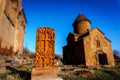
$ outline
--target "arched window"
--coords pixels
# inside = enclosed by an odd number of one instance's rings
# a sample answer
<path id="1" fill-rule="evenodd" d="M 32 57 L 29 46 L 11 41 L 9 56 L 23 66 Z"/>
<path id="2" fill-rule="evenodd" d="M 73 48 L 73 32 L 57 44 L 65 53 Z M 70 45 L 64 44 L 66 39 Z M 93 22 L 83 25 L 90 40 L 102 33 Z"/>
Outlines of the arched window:
<path id="1" fill-rule="evenodd" d="M 96 40 L 97 48 L 101 47 L 100 46 L 100 41 L 98 40 Z"/>

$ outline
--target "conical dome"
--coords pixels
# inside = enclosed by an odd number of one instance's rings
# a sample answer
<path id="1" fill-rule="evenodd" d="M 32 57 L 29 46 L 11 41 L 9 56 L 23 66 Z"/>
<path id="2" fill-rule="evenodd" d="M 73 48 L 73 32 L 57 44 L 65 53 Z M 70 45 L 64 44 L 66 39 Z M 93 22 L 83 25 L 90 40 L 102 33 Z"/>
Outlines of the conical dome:
<path id="1" fill-rule="evenodd" d="M 90 20 L 85 17 L 85 16 L 81 14 L 79 15 L 78 16 L 73 23 L 74 34 L 75 33 L 76 33 L 81 35 L 85 33 L 90 30 L 90 24 L 91 24 Z"/>
<path id="2" fill-rule="evenodd" d="M 73 23 L 74 28 L 79 22 L 84 21 L 89 21 L 90 23 L 92 22 L 83 15 L 84 14 L 79 14 L 78 16 Z"/>

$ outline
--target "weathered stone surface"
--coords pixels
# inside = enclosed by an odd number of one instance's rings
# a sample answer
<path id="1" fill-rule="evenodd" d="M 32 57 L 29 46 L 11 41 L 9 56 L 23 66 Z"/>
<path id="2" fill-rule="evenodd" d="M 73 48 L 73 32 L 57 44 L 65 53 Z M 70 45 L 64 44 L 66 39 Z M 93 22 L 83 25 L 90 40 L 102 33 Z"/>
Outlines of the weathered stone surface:
<path id="1" fill-rule="evenodd" d="M 91 23 L 85 16 L 81 15 L 79 15 L 76 19 L 73 24 L 74 29 L 74 33 L 70 33 L 67 38 L 67 45 L 63 47 L 63 59 L 66 64 L 75 64 L 77 65 L 82 64 L 88 66 L 92 66 L 96 67 L 102 65 L 114 66 L 115 65 L 114 60 L 114 59 L 111 46 L 111 41 L 105 37 L 104 38 L 104 34 L 100 29 L 96 28 L 95 28 L 91 30 L 90 27 L 90 23 Z"/>
<path id="2" fill-rule="evenodd" d="M 22 7 L 22 0 L 0 0 L 0 54 L 10 54 L 10 51 L 14 51 L 11 53 L 15 53 L 22 54 L 23 48 L 23 42 L 24 36 L 26 21 L 25 15 Z"/>
<path id="3" fill-rule="evenodd" d="M 55 40 L 54 34 L 54 30 L 50 28 L 46 27 L 42 27 L 44 28 L 40 28 L 37 30 L 36 45 L 36 50 L 35 57 L 36 55 L 35 60 L 35 67 L 52 67 L 54 64 L 54 38 Z"/>
<path id="4" fill-rule="evenodd" d="M 86 77 L 90 76 L 91 74 L 92 76 L 92 72 L 87 70 L 75 70 L 75 74 L 79 76 Z"/>
<path id="5" fill-rule="evenodd" d="M 36 67 L 38 68 L 33 68 L 32 70 L 32 74 L 31 79 L 34 80 L 48 80 L 54 78 L 52 79 L 56 80 L 58 71 L 58 67 L 52 67 L 46 68 L 42 68 Z"/>
<path id="6" fill-rule="evenodd" d="M 54 44 L 55 36 L 54 29 L 53 29 L 46 27 L 40 27 L 42 28 L 38 28 L 37 32 L 36 41 L 36 47 L 35 60 L 35 64 L 34 62 L 35 67 L 32 69 L 31 76 L 31 80 L 63 80 L 61 79 L 57 79 L 58 67 L 54 67 L 54 57 L 55 59 L 54 52 Z"/>
<path id="7" fill-rule="evenodd" d="M 80 34 L 81 35 L 90 30 L 91 28 L 90 27 L 91 21 L 84 16 L 85 15 L 80 14 L 75 20 L 73 23 L 73 28 L 74 26 L 73 30 L 74 28 L 74 33 Z"/>

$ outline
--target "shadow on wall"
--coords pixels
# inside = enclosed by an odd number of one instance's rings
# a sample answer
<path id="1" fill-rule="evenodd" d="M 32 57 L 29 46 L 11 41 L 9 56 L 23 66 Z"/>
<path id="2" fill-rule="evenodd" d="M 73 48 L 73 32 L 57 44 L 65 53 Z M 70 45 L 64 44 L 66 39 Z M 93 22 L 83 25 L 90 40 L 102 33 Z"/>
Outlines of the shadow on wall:
<path id="1" fill-rule="evenodd" d="M 7 47 L 3 48 L 2 47 L 2 40 L 0 38 L 0 54 L 4 55 L 8 55 L 17 54 L 18 51 L 16 52 L 13 51 L 13 47 L 11 47 L 8 49 Z"/>

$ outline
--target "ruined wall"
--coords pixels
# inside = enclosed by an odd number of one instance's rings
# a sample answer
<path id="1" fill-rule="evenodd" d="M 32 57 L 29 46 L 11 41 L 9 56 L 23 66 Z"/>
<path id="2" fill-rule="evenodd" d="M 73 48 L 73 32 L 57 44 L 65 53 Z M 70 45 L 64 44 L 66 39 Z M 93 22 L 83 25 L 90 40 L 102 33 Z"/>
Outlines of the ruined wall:
<path id="1" fill-rule="evenodd" d="M 54 45 L 55 35 L 54 37 L 55 34 L 53 29 L 46 27 L 42 27 L 44 28 L 38 28 L 37 32 L 36 41 L 36 46 L 35 61 L 35 67 L 52 67 L 54 64 Z"/>
<path id="2" fill-rule="evenodd" d="M 4 10 L 6 4 L 6 0 L 0 0 L 0 22 L 2 19 L 2 17 L 4 13 L 3 14 Z"/>
<path id="3" fill-rule="evenodd" d="M 25 15 L 23 10 L 21 10 L 20 12 L 19 10 L 18 17 L 18 24 L 17 25 L 19 26 L 15 27 L 15 35 L 14 44 L 17 44 L 15 45 L 14 46 L 14 51 L 17 50 L 18 50 L 18 53 L 22 53 L 23 49 L 23 44 L 24 38 L 25 28 L 26 22 Z"/>
<path id="4" fill-rule="evenodd" d="M 0 6 L 3 6 L 1 7 L 0 8 L 0 38 L 1 42 L 0 49 L 0 54 L 8 54 L 11 52 L 9 51 L 7 52 L 3 50 L 7 50 L 12 49 L 12 53 L 15 53 L 22 54 L 23 48 L 24 31 L 25 30 L 26 20 L 24 12 L 22 8 L 22 0 L 1 0 L 0 2 Z M 4 6 L 3 4 L 4 2 Z"/>
<path id="5" fill-rule="evenodd" d="M 9 21 L 5 15 L 3 15 L 3 18 L 0 22 L 0 32 L 1 46 L 3 48 L 5 48 L 10 49 L 8 48 L 13 47 L 14 43 L 13 45 L 14 40 L 12 39 L 14 39 L 15 29 L 14 28 Z"/>
<path id="6" fill-rule="evenodd" d="M 19 15 L 18 17 L 19 14 L 18 13 L 22 10 L 22 6 L 18 6 L 23 4 L 20 2 L 22 0 L 7 0 L 6 2 L 5 11 L 4 11 L 6 16 L 7 16 L 13 26 L 18 26 L 19 19 L 18 21 Z"/>

